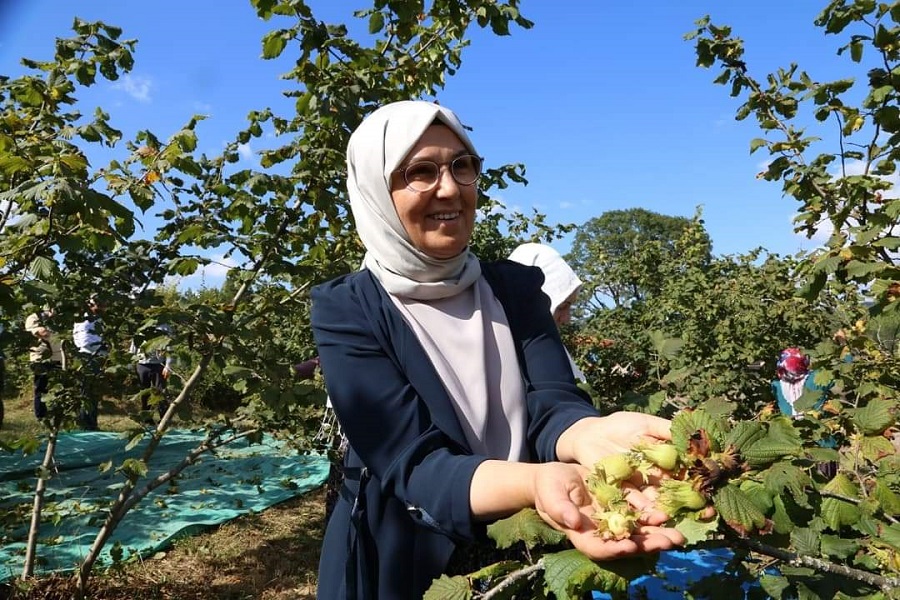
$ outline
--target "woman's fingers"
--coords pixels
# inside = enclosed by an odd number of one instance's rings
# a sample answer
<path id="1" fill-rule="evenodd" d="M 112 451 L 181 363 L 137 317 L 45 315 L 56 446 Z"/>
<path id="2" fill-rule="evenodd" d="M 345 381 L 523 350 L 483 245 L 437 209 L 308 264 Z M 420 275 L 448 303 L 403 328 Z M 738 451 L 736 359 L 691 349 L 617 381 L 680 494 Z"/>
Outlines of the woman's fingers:
<path id="1" fill-rule="evenodd" d="M 630 483 L 623 483 L 622 488 L 626 500 L 629 504 L 640 516 L 640 522 L 649 525 L 660 525 L 664 523 L 668 520 L 669 516 L 655 507 L 655 503 L 657 496 L 655 488 L 649 487 L 640 489 Z"/>
<path id="2" fill-rule="evenodd" d="M 577 549 L 594 560 L 610 560 L 638 554 L 656 552 L 672 549 L 684 544 L 685 540 L 683 536 L 674 529 L 651 526 L 639 526 L 629 538 L 622 540 L 604 540 L 592 531 L 566 532 L 570 540 Z"/>

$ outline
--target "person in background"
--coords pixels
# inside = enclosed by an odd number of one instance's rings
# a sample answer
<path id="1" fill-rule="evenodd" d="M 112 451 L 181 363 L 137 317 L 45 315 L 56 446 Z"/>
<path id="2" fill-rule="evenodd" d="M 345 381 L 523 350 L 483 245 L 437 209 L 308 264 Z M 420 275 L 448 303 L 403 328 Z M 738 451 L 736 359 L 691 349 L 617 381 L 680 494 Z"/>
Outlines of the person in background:
<path id="1" fill-rule="evenodd" d="M 776 365 L 776 378 L 771 384 L 772 391 L 776 401 L 778 409 L 782 414 L 797 419 L 801 418 L 804 413 L 796 409 L 795 404 L 804 394 L 813 394 L 816 400 L 812 408 L 816 410 L 822 407 L 832 386 L 815 384 L 815 371 L 810 369 L 810 357 L 797 347 L 788 347 L 780 352 Z M 837 473 L 838 463 L 833 461 L 821 462 L 816 465 L 818 471 L 827 479 L 832 479 Z M 819 445 L 825 447 L 832 448 L 836 445 L 836 441 L 832 438 L 820 441 Z"/>
<path id="2" fill-rule="evenodd" d="M 780 352 L 776 365 L 776 378 L 771 384 L 772 391 L 777 403 L 777 407 L 782 414 L 796 418 L 802 417 L 802 413 L 795 410 L 795 404 L 804 393 L 815 393 L 820 397 L 814 407 L 819 409 L 825 400 L 830 386 L 817 385 L 814 381 L 814 371 L 810 371 L 810 357 L 797 347 L 788 347 Z"/>
<path id="3" fill-rule="evenodd" d="M 629 486 L 626 497 L 644 517 L 629 540 L 603 540 L 597 533 L 585 473 L 603 456 L 629 450 L 637 442 L 670 438 L 670 421 L 649 415 L 621 412 L 602 417 L 576 383 L 537 270 L 508 261 L 482 262 L 468 249 L 475 218 L 482 161 L 456 115 L 444 107 L 420 100 L 386 104 L 367 117 L 351 136 L 348 148 L 348 193 L 357 231 L 366 249 L 363 269 L 313 288 L 311 323 L 329 397 L 348 441 L 343 488 L 327 527 L 321 554 L 317 594 L 319 598 L 420 599 L 436 577 L 455 571 L 486 536 L 486 524 L 530 506 L 589 557 L 600 560 L 668 549 L 685 542 L 680 532 L 659 526 L 668 518 L 653 506 L 654 489 Z"/>
<path id="4" fill-rule="evenodd" d="M 83 429 L 93 431 L 98 429 L 98 408 L 101 394 L 99 376 L 103 362 L 108 354 L 108 347 L 103 337 L 103 324 L 102 315 L 104 307 L 98 295 L 93 293 L 86 302 L 86 309 L 80 321 L 76 321 L 73 326 L 73 342 L 82 361 L 82 379 L 81 383 L 82 407 L 79 416 L 79 423 Z"/>
<path id="5" fill-rule="evenodd" d="M 61 342 L 50 326 L 55 311 L 50 307 L 46 305 L 43 310 L 30 314 L 25 321 L 25 329 L 34 336 L 36 343 L 29 350 L 29 361 L 33 374 L 33 408 L 35 417 L 40 420 L 47 416 L 47 408 L 42 398 L 49 386 L 50 374 L 61 368 L 65 359 Z"/>
<path id="6" fill-rule="evenodd" d="M 144 351 L 139 340 L 133 339 L 131 343 L 130 350 L 136 360 L 136 371 L 141 388 L 145 391 L 141 395 L 141 411 L 148 412 L 151 408 L 151 392 L 146 390 L 153 390 L 159 395 L 155 404 L 160 419 L 168 409 L 169 404 L 164 395 L 167 381 L 171 373 L 172 365 L 172 356 L 167 347 Z M 151 337 L 172 337 L 172 328 L 166 324 L 160 324 L 151 330 Z M 153 424 L 154 420 L 148 416 L 148 424 Z"/>
<path id="7" fill-rule="evenodd" d="M 561 327 L 571 322 L 571 308 L 576 300 L 583 283 L 559 253 L 551 247 L 537 243 L 523 243 L 513 250 L 508 259 L 521 264 L 540 268 L 544 276 L 544 282 L 541 288 L 543 292 L 550 300 L 550 311 L 557 325 Z M 586 379 L 583 373 L 566 350 L 576 380 L 582 381 Z"/>

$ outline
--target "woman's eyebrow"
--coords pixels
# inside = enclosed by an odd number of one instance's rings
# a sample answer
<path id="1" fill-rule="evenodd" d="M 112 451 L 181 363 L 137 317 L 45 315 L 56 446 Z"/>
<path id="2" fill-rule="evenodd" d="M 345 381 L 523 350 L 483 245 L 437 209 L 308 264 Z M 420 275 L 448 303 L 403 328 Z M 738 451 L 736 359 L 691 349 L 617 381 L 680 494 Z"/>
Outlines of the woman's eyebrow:
<path id="1" fill-rule="evenodd" d="M 408 165 L 423 161 L 436 162 L 436 157 L 432 156 L 430 152 L 427 151 L 423 154 L 418 154 L 415 156 L 401 162 L 398 168 L 401 168 Z M 466 148 L 462 148 L 451 155 L 451 161 L 461 156 L 475 154 Z"/>

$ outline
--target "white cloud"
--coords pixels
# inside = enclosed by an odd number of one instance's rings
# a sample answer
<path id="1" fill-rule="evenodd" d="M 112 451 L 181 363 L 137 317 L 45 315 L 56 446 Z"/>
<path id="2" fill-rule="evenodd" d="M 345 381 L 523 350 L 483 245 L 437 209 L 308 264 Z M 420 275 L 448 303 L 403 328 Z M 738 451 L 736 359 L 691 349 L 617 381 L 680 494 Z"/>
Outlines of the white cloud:
<path id="1" fill-rule="evenodd" d="M 565 210 L 570 209 L 575 207 L 575 204 L 572 203 L 567 201 L 563 201 L 559 203 L 559 208 Z"/>
<path id="2" fill-rule="evenodd" d="M 249 143 L 244 144 L 238 144 L 237 150 L 242 159 L 249 160 L 253 158 L 253 152 L 251 148 Z"/>
<path id="3" fill-rule="evenodd" d="M 211 104 L 197 101 L 193 103 L 193 109 L 199 112 L 204 113 L 211 113 L 212 109 L 213 108 Z"/>
<path id="4" fill-rule="evenodd" d="M 154 86 L 153 82 L 149 78 L 140 76 L 125 75 L 121 80 L 113 84 L 111 88 L 123 91 L 134 99 L 140 102 L 146 103 L 151 101 L 150 93 Z"/>

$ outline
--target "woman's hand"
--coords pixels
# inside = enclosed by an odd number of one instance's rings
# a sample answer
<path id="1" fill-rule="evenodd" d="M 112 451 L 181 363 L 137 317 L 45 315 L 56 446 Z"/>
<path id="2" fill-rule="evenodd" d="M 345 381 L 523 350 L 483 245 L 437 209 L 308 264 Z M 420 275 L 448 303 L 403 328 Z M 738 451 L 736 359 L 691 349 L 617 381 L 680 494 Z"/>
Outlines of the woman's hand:
<path id="1" fill-rule="evenodd" d="M 625 483 L 626 499 L 641 516 L 630 538 L 623 540 L 604 540 L 596 534 L 596 527 L 591 518 L 596 509 L 585 483 L 588 471 L 583 466 L 563 463 L 545 463 L 540 466 L 533 480 L 535 505 L 538 514 L 553 528 L 564 533 L 577 549 L 594 560 L 609 560 L 634 554 L 666 550 L 683 544 L 685 540 L 677 530 L 658 526 L 667 521 L 667 516 L 652 507 L 652 501 L 647 499 L 655 494 L 652 489 L 639 490 L 630 483 Z"/>
<path id="2" fill-rule="evenodd" d="M 671 439 L 670 420 L 642 413 L 621 411 L 604 417 L 590 417 L 579 420 L 562 433 L 557 443 L 557 452 L 559 460 L 566 462 L 576 462 L 589 469 L 602 457 L 629 451 L 638 443 L 663 441 Z"/>

